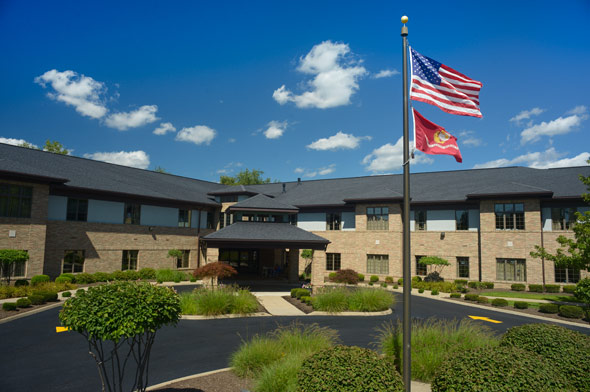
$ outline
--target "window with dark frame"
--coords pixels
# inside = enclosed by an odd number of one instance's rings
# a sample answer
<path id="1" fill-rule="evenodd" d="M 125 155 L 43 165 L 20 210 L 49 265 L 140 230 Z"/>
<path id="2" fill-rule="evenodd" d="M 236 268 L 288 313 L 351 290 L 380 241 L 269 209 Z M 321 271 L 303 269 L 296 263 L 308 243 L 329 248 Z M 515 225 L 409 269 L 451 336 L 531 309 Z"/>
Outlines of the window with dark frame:
<path id="1" fill-rule="evenodd" d="M 457 257 L 457 277 L 462 278 L 469 278 L 469 257 Z"/>
<path id="2" fill-rule="evenodd" d="M 376 274 L 385 275 L 389 274 L 389 255 L 369 254 L 367 256 L 367 270 L 366 270 L 368 274 Z"/>
<path id="3" fill-rule="evenodd" d="M 576 222 L 576 208 L 551 208 L 552 230 L 572 230 Z"/>
<path id="4" fill-rule="evenodd" d="M 506 281 L 526 281 L 526 259 L 511 259 L 497 258 L 496 261 L 496 279 Z"/>
<path id="5" fill-rule="evenodd" d="M 415 230 L 419 231 L 423 231 L 427 230 L 427 214 L 426 210 L 415 210 L 414 214 L 415 216 Z"/>
<path id="6" fill-rule="evenodd" d="M 329 271 L 337 271 L 341 269 L 341 254 L 339 253 L 326 253 L 326 270 Z"/>
<path id="7" fill-rule="evenodd" d="M 214 216 L 214 212 L 208 211 L 207 212 L 207 229 L 214 229 L 215 227 Z"/>
<path id="8" fill-rule="evenodd" d="M 389 230 L 389 212 L 388 207 L 368 207 L 366 212 L 367 216 L 367 230 Z"/>
<path id="9" fill-rule="evenodd" d="M 32 200 L 32 187 L 21 186 L 3 183 L 0 186 L 0 217 L 31 218 Z"/>
<path id="10" fill-rule="evenodd" d="M 417 255 L 415 256 L 416 262 L 416 275 L 420 275 L 423 276 L 427 275 L 427 265 L 423 264 L 422 264 L 418 261 L 424 257 L 427 257 L 423 255 Z"/>
<path id="11" fill-rule="evenodd" d="M 140 204 L 130 203 L 125 203 L 125 209 L 124 224 L 128 224 L 139 225 L 140 223 L 140 216 L 141 206 Z"/>
<path id="12" fill-rule="evenodd" d="M 229 202 L 237 202 L 238 200 L 238 195 L 224 195 L 220 196 L 220 202 L 224 203 Z"/>
<path id="13" fill-rule="evenodd" d="M 341 215 L 340 211 L 335 213 L 327 213 L 326 216 L 326 230 L 341 230 Z"/>
<path id="14" fill-rule="evenodd" d="M 524 211 L 524 203 L 503 203 L 501 204 L 495 204 L 494 211 L 495 215 L 496 230 L 525 230 Z"/>
<path id="15" fill-rule="evenodd" d="M 555 283 L 578 283 L 580 279 L 580 270 L 573 268 L 563 268 L 555 266 Z"/>
<path id="16" fill-rule="evenodd" d="M 122 271 L 129 270 L 137 270 L 138 252 L 138 250 L 123 250 L 122 253 L 122 265 L 121 269 Z"/>
<path id="17" fill-rule="evenodd" d="M 191 210 L 189 209 L 179 209 L 178 222 L 178 227 L 186 228 L 190 228 L 191 226 Z"/>
<path id="18" fill-rule="evenodd" d="M 298 222 L 298 214 L 290 214 L 289 217 L 289 223 L 292 225 L 297 226 Z"/>
<path id="19" fill-rule="evenodd" d="M 455 210 L 456 230 L 468 230 L 469 228 L 469 217 L 468 210 Z"/>
<path id="20" fill-rule="evenodd" d="M 88 200 L 84 199 L 68 198 L 67 205 L 67 211 L 66 220 L 71 221 L 87 221 L 88 207 Z"/>
<path id="21" fill-rule="evenodd" d="M 85 254 L 85 250 L 66 250 L 64 254 L 63 264 L 62 269 L 62 273 L 78 273 L 83 272 L 84 268 Z"/>
<path id="22" fill-rule="evenodd" d="M 189 264 L 190 250 L 181 250 L 182 254 L 182 256 L 178 258 L 177 259 L 176 268 L 179 269 L 185 268 L 189 268 Z"/>
<path id="23" fill-rule="evenodd" d="M 10 277 L 13 278 L 26 277 L 26 261 L 22 262 L 18 262 L 12 263 L 5 268 L 0 268 L 0 270 L 2 273 L 1 278 L 6 278 Z M 25 252 L 29 252 L 26 249 Z"/>

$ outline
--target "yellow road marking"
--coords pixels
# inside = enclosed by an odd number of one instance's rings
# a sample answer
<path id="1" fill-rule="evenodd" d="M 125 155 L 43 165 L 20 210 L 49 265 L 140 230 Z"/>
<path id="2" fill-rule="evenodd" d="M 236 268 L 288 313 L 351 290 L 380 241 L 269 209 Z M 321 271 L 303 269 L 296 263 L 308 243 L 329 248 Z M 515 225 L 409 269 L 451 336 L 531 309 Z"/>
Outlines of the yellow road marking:
<path id="1" fill-rule="evenodd" d="M 56 327 L 56 333 L 65 332 L 70 330 L 71 329 L 67 327 L 63 327 L 60 326 Z"/>
<path id="2" fill-rule="evenodd" d="M 470 316 L 467 316 L 475 320 L 480 320 L 489 322 L 494 323 L 502 323 L 502 321 L 494 320 L 487 317 L 475 316 L 468 315 Z"/>

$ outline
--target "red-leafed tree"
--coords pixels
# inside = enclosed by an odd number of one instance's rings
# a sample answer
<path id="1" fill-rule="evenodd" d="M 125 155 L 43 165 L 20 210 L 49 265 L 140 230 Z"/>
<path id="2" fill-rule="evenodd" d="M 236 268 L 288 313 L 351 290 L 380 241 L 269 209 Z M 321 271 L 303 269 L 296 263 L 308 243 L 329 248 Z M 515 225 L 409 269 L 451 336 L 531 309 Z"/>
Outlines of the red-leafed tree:
<path id="1" fill-rule="evenodd" d="M 198 279 L 210 278 L 211 286 L 214 288 L 217 284 L 218 279 L 222 278 L 226 278 L 237 274 L 237 272 L 234 268 L 227 264 L 222 262 L 213 262 L 215 263 L 210 263 L 196 269 L 193 273 L 194 277 Z"/>

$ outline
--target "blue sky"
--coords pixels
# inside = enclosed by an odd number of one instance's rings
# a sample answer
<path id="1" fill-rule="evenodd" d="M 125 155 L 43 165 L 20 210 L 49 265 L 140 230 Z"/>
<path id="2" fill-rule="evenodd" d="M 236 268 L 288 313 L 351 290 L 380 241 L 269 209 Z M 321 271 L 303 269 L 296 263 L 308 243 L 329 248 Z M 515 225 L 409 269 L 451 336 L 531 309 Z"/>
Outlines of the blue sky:
<path id="1" fill-rule="evenodd" d="M 537 1 L 532 8 L 529 2 L 426 2 L 358 1 L 148 2 L 41 2 L 1 0 L 0 9 L 0 142 L 17 143 L 23 140 L 42 147 L 46 139 L 61 141 L 74 155 L 150 169 L 159 166 L 174 174 L 218 182 L 220 174 L 232 175 L 245 168 L 263 170 L 266 176 L 280 181 L 401 173 L 402 99 L 400 17 L 408 14 L 409 42 L 417 51 L 484 83 L 479 97 L 483 119 L 451 115 L 420 101 L 413 107 L 457 137 L 464 163 L 459 164 L 450 156 L 416 154 L 410 170 L 416 172 L 513 165 L 544 167 L 583 165 L 590 156 L 589 120 L 590 8 L 589 1 Z"/>

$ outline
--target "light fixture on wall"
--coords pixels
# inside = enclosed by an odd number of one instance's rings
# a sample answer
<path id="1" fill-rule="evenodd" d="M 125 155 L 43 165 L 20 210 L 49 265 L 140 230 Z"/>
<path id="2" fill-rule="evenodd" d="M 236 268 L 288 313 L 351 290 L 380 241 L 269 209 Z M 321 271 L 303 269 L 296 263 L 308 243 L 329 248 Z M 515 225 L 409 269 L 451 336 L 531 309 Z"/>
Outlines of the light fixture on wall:
<path id="1" fill-rule="evenodd" d="M 440 239 L 443 240 L 444 240 L 445 236 L 445 232 L 441 232 L 440 235 Z"/>

